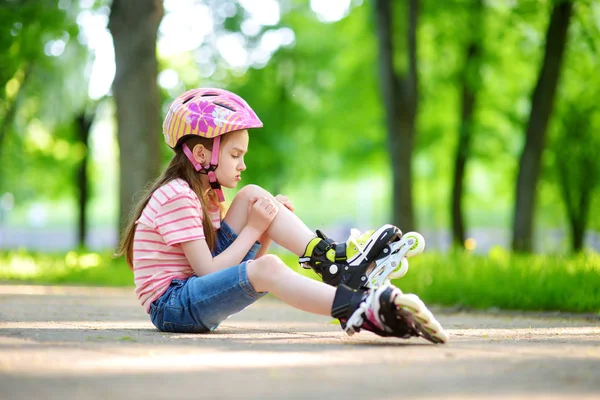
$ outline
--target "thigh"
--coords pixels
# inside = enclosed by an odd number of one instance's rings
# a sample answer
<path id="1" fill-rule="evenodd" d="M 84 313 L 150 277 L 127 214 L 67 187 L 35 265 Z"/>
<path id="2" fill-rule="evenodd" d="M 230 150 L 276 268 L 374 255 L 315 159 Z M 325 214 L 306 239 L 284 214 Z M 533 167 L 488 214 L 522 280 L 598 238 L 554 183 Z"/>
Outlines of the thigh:
<path id="1" fill-rule="evenodd" d="M 184 306 L 189 312 L 190 316 L 195 323 L 211 331 L 217 328 L 219 324 L 230 316 L 244 309 L 266 294 L 256 292 L 249 282 L 247 274 L 247 261 L 238 265 L 200 277 L 192 277 L 188 279 L 181 292 L 181 296 L 184 301 Z"/>

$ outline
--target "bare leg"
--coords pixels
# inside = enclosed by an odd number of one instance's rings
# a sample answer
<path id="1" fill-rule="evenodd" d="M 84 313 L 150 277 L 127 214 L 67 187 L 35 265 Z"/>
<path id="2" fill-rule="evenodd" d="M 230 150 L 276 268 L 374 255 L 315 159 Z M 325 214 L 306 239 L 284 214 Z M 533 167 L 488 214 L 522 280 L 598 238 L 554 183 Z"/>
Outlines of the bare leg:
<path id="1" fill-rule="evenodd" d="M 305 311 L 326 316 L 331 316 L 332 307 L 336 289 L 332 286 L 316 281 L 301 275 L 288 268 L 279 257 L 272 255 L 266 255 L 248 264 L 247 271 L 249 280 L 255 290 L 259 292 L 269 292 L 279 299 L 295 308 Z"/>
<path id="2" fill-rule="evenodd" d="M 297 255 L 302 256 L 310 240 L 316 237 L 315 233 L 308 228 L 296 215 L 282 205 L 280 205 L 278 214 L 273 221 L 267 231 L 267 235 L 276 243 Z M 239 191 L 234 198 L 225 218 L 226 222 L 235 232 L 239 234 L 247 222 L 248 205 L 252 198 L 261 197 L 273 197 L 270 193 L 258 186 L 254 185 L 247 185 Z"/>

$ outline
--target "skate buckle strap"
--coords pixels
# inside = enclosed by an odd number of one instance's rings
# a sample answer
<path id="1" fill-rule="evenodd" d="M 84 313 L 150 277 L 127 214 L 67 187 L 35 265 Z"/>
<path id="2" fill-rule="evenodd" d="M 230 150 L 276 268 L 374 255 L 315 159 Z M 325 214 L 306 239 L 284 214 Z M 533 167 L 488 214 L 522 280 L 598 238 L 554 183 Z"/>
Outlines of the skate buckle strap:
<path id="1" fill-rule="evenodd" d="M 344 261 L 347 259 L 346 250 L 346 243 L 336 243 L 319 230 L 316 231 L 318 237 L 324 240 L 319 243 L 316 248 L 324 253 L 333 248 L 335 251 L 335 261 Z M 327 247 L 320 246 L 318 245 L 323 245 L 327 242 Z"/>
<path id="2" fill-rule="evenodd" d="M 347 259 L 346 250 L 346 244 L 344 243 L 339 243 L 335 244 L 335 261 L 344 261 Z"/>
<path id="3" fill-rule="evenodd" d="M 307 269 L 311 269 L 311 261 L 313 261 L 313 257 L 320 257 L 324 256 L 331 247 L 331 240 L 327 239 L 319 238 L 322 239 L 317 242 L 312 250 L 312 255 L 305 255 L 299 258 L 299 262 L 303 268 Z M 319 231 L 316 232 L 319 233 Z"/>
<path id="4" fill-rule="evenodd" d="M 314 254 L 318 256 L 320 256 L 324 254 L 331 248 L 331 244 L 325 239 L 318 242 L 313 250 Z"/>

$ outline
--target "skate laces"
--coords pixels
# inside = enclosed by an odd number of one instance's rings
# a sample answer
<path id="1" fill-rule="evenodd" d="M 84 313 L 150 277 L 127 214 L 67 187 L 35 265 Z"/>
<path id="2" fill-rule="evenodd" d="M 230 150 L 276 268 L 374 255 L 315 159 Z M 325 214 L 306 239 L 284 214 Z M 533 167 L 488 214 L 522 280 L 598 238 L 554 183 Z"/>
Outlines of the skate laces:
<path id="1" fill-rule="evenodd" d="M 363 255 L 364 253 L 363 247 L 364 243 L 361 243 L 358 241 L 361 237 L 362 236 L 366 234 L 372 233 L 372 231 L 368 231 L 363 233 L 361 233 L 359 229 L 355 228 L 351 228 L 350 233 L 350 235 L 347 242 L 351 243 L 360 254 Z"/>

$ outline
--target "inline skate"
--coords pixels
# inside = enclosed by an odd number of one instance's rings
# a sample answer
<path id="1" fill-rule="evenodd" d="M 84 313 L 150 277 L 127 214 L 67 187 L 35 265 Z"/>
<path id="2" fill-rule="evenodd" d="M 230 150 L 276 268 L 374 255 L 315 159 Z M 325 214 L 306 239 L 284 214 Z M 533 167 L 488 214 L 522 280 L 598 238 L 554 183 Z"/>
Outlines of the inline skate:
<path id="1" fill-rule="evenodd" d="M 442 327 L 418 296 L 411 294 L 405 294 L 399 289 L 387 283 L 377 288 L 363 288 L 356 290 L 342 284 L 338 286 L 332 308 L 332 316 L 338 318 L 345 332 L 349 335 L 359 332 L 363 329 L 374 333 L 380 336 L 392 336 L 404 339 L 412 337 L 422 337 L 435 344 L 448 342 L 448 336 Z"/>
<path id="2" fill-rule="evenodd" d="M 391 279 L 399 278 L 405 275 L 408 269 L 408 262 L 406 258 L 418 255 L 424 250 L 425 242 L 423 236 L 416 232 L 410 232 L 403 235 L 400 229 L 392 225 L 387 224 L 375 230 L 368 231 L 361 234 L 357 230 L 353 229 L 348 240 L 344 243 L 336 243 L 319 230 L 316 231 L 317 235 L 308 245 L 304 255 L 298 259 L 303 268 L 312 268 L 322 279 L 326 283 L 334 286 L 345 284 L 353 288 L 368 287 L 375 288 L 384 284 Z"/>

